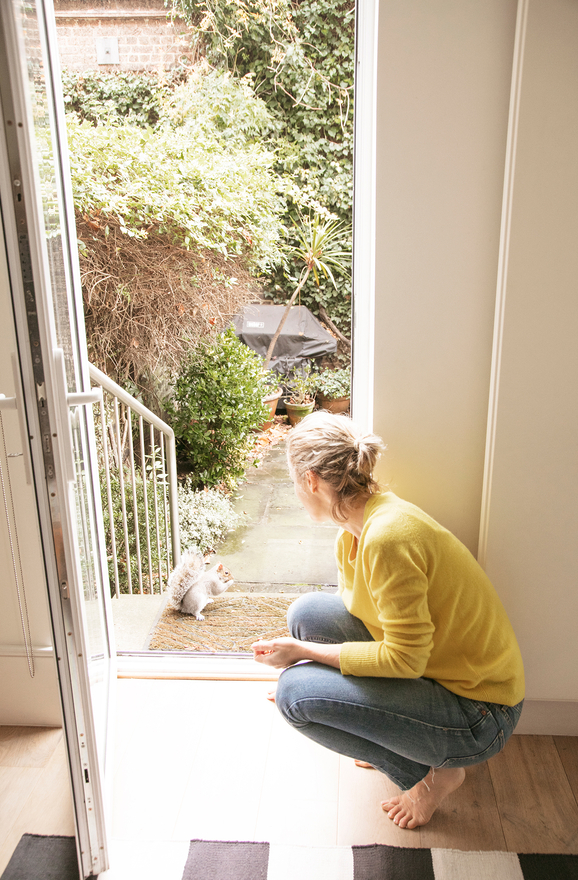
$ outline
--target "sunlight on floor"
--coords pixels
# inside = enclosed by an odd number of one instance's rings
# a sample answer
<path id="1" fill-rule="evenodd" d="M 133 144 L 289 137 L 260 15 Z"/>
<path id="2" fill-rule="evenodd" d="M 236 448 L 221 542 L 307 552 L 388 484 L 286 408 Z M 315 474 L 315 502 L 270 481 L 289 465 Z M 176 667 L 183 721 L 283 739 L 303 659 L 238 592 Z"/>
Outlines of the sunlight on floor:
<path id="1" fill-rule="evenodd" d="M 379 824 L 385 826 L 378 801 L 387 794 L 389 782 L 376 773 L 360 771 L 351 762 L 311 742 L 288 727 L 265 696 L 272 685 L 265 682 L 129 681 L 119 681 L 114 807 L 111 834 L 111 854 L 115 868 L 102 876 L 108 880 L 159 880 L 180 880 L 190 839 L 266 840 L 272 843 L 321 846 L 377 841 Z M 360 828 L 359 797 L 350 798 L 354 776 L 374 817 Z M 402 834 L 392 827 L 386 830 L 387 843 Z M 419 835 L 415 837 L 403 845 L 419 845 Z"/>

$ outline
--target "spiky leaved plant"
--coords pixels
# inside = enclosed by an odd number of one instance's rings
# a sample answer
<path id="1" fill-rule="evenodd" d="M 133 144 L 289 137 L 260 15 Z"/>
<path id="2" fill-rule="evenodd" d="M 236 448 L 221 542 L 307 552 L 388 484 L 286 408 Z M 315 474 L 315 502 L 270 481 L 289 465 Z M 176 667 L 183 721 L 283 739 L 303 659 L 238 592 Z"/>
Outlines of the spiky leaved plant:
<path id="1" fill-rule="evenodd" d="M 320 276 L 327 278 L 336 286 L 332 269 L 344 271 L 347 261 L 351 260 L 351 251 L 343 246 L 343 238 L 351 232 L 342 221 L 331 219 L 323 219 L 317 213 L 302 220 L 301 226 L 297 227 L 298 245 L 289 252 L 289 259 L 293 259 L 303 264 L 301 270 L 298 283 L 286 306 L 282 317 L 270 343 L 264 362 L 264 369 L 268 368 L 278 339 L 291 308 L 311 273 L 318 285 Z"/>

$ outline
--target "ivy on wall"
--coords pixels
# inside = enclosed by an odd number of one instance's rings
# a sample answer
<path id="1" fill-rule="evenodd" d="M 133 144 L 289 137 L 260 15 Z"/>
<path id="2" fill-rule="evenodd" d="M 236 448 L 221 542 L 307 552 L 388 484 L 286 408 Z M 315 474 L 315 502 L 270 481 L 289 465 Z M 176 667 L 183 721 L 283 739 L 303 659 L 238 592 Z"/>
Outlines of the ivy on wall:
<path id="1" fill-rule="evenodd" d="M 278 146 L 277 160 L 279 173 L 291 175 L 295 185 L 295 197 L 289 199 L 285 220 L 288 230 L 305 200 L 318 211 L 338 218 L 350 227 L 352 214 L 353 147 L 353 100 L 355 5 L 349 0 L 251 0 L 250 4 L 235 0 L 172 0 L 173 6 L 192 23 L 199 49 L 213 65 L 224 67 L 240 77 L 251 77 L 256 94 L 264 100 L 271 114 Z M 351 289 L 350 272 L 345 272 L 336 277 L 337 285 L 308 283 L 302 292 L 302 301 L 316 311 L 323 305 L 337 325 L 348 334 Z M 286 301 L 288 288 L 296 284 L 289 266 L 278 271 L 270 278 L 269 291 L 275 300 Z"/>
<path id="2" fill-rule="evenodd" d="M 91 71 L 81 73 L 63 70 L 62 75 L 63 92 L 66 111 L 74 113 L 80 121 L 86 121 L 95 124 L 113 119 L 126 121 L 141 126 L 156 126 L 161 119 L 163 102 L 177 84 L 183 81 L 184 71 L 165 72 L 160 76 L 149 73 L 131 73 L 127 72 L 107 73 Z"/>

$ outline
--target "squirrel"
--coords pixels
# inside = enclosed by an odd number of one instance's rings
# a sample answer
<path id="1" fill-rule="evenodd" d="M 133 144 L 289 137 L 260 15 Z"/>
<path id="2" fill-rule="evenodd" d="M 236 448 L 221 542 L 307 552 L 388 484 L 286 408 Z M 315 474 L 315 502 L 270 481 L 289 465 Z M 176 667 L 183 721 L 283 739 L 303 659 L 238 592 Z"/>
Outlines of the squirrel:
<path id="1" fill-rule="evenodd" d="M 231 573 L 220 562 L 205 572 L 205 562 L 203 556 L 189 550 L 182 555 L 181 560 L 171 574 L 168 583 L 168 605 L 176 610 L 193 615 L 198 620 L 205 620 L 201 612 L 205 606 L 213 601 L 213 597 L 219 595 L 234 583 Z"/>

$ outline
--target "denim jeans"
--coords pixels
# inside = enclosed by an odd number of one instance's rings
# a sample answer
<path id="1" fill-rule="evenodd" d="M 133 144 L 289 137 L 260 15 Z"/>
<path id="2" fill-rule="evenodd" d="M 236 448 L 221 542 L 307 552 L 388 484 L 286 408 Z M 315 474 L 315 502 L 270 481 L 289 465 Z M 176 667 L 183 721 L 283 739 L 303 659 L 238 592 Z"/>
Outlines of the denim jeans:
<path id="1" fill-rule="evenodd" d="M 392 779 L 404 791 L 426 777 L 430 769 L 464 767 L 485 761 L 500 751 L 513 731 L 520 716 L 523 703 L 511 707 L 469 699 L 452 693 L 436 681 L 425 678 L 410 679 L 344 676 L 338 669 L 315 662 L 303 662 L 284 670 L 280 676 L 276 694 L 276 705 L 288 723 L 313 740 L 334 751 L 369 763 Z M 350 641 L 374 641 L 363 622 L 349 613 L 338 594 L 310 593 L 300 597 L 289 609 L 288 620 L 291 635 L 300 640 L 335 644 Z"/>

